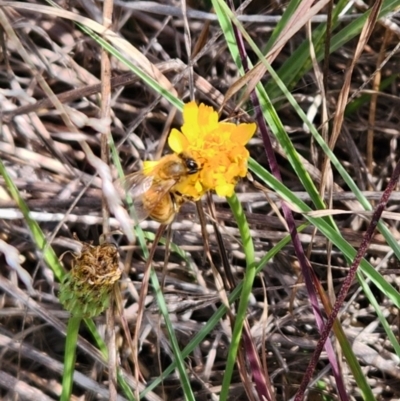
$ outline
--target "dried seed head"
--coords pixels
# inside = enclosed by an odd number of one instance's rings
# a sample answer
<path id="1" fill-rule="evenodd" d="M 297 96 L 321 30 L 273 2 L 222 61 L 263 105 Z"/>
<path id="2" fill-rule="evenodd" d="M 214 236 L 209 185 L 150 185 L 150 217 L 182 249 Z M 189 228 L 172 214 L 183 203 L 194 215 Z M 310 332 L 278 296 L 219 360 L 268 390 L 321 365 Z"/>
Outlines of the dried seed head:
<path id="1" fill-rule="evenodd" d="M 67 274 L 60 287 L 60 301 L 66 309 L 70 311 L 72 315 L 79 316 L 86 318 L 97 316 L 108 307 L 110 295 L 113 289 L 114 285 L 119 279 L 121 275 L 121 271 L 119 268 L 119 257 L 117 248 L 112 244 L 107 243 L 97 246 L 84 243 L 81 254 L 74 259 L 72 270 Z"/>

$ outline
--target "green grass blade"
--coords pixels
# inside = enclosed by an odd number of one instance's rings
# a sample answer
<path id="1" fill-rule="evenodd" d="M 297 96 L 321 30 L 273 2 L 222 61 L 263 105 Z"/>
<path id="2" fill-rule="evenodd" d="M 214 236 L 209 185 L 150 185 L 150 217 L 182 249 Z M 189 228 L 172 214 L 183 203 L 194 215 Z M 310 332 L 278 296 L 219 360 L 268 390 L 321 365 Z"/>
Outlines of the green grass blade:
<path id="1" fill-rule="evenodd" d="M 277 39 L 290 20 L 292 16 L 300 4 L 301 4 L 301 0 L 292 0 L 287 4 L 285 5 L 285 9 L 279 21 L 270 36 L 266 45 L 263 50 L 263 54 L 267 54 L 269 50 L 270 50 Z"/>
<path id="2" fill-rule="evenodd" d="M 60 401 L 69 401 L 71 397 L 73 382 L 73 377 L 75 368 L 76 352 L 76 347 L 78 339 L 79 330 L 81 319 L 80 317 L 71 316 L 68 322 L 66 340 L 65 344 L 64 359 L 64 365 L 62 385 L 62 391 Z"/>
<path id="3" fill-rule="evenodd" d="M 18 206 L 24 217 L 24 220 L 30 230 L 31 236 L 38 250 L 40 250 L 46 263 L 51 269 L 59 281 L 64 277 L 65 272 L 58 259 L 58 258 L 53 249 L 48 243 L 43 232 L 36 221 L 31 218 L 29 209 L 26 203 L 20 194 L 16 186 L 8 173 L 1 159 L 0 160 L 0 173 L 3 177 L 9 193 Z"/>
<path id="4" fill-rule="evenodd" d="M 376 311 L 379 319 L 387 335 L 389 340 L 393 347 L 398 357 L 400 358 L 400 347 L 396 336 L 391 329 L 387 321 L 382 312 L 381 307 L 378 302 L 375 296 L 366 282 L 361 272 L 357 272 L 357 277 L 369 301 Z"/>

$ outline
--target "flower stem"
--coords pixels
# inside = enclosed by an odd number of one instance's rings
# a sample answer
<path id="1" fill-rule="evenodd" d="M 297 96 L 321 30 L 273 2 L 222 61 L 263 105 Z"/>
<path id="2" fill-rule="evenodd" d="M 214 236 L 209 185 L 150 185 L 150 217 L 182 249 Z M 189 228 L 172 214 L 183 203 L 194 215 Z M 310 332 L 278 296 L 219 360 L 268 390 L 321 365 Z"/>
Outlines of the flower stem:
<path id="1" fill-rule="evenodd" d="M 249 226 L 241 204 L 235 194 L 226 200 L 230 206 L 239 229 L 246 261 L 246 270 L 236 318 L 233 330 L 232 339 L 228 354 L 227 362 L 220 395 L 220 401 L 225 401 L 228 397 L 229 388 L 236 359 L 238 349 L 240 342 L 243 326 L 246 316 L 247 307 L 256 274 L 256 266 L 253 240 L 252 239 Z"/>
<path id="2" fill-rule="evenodd" d="M 62 385 L 62 391 L 60 401 L 69 401 L 71 397 L 72 388 L 73 382 L 73 377 L 75 365 L 76 353 L 76 348 L 81 317 L 71 316 L 68 322 L 66 341 L 65 347 L 64 364 L 63 376 Z"/>

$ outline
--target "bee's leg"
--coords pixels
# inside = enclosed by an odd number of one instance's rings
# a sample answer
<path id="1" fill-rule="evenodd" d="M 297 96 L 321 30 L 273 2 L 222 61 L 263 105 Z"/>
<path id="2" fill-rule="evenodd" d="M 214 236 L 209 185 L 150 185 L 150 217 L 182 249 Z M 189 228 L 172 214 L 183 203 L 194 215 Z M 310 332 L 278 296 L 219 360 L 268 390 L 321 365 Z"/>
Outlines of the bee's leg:
<path id="1" fill-rule="evenodd" d="M 181 206 L 185 201 L 184 197 L 178 192 L 174 192 L 176 193 L 171 193 L 171 200 L 173 204 L 174 209 L 174 213 L 177 214 L 179 211 Z"/>

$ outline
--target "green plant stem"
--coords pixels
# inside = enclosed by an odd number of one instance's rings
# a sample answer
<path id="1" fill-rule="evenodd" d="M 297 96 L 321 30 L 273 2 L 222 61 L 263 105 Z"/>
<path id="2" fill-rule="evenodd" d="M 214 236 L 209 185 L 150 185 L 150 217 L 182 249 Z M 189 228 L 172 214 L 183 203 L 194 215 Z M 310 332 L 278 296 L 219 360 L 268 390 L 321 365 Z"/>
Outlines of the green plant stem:
<path id="1" fill-rule="evenodd" d="M 68 322 L 67 331 L 66 341 L 65 345 L 64 364 L 63 376 L 62 385 L 62 391 L 60 401 L 69 401 L 71 398 L 72 387 L 76 356 L 76 347 L 81 319 L 80 317 L 71 316 Z"/>
<path id="2" fill-rule="evenodd" d="M 239 303 L 238 310 L 233 330 L 232 339 L 228 354 L 227 362 L 220 395 L 220 401 L 224 401 L 228 399 L 229 388 L 236 359 L 238 348 L 240 344 L 241 337 L 243 326 L 246 316 L 247 307 L 256 274 L 256 268 L 254 246 L 250 232 L 250 229 L 241 204 L 235 193 L 233 196 L 226 199 L 232 211 L 238 226 L 241 238 L 246 261 L 246 271 Z"/>

